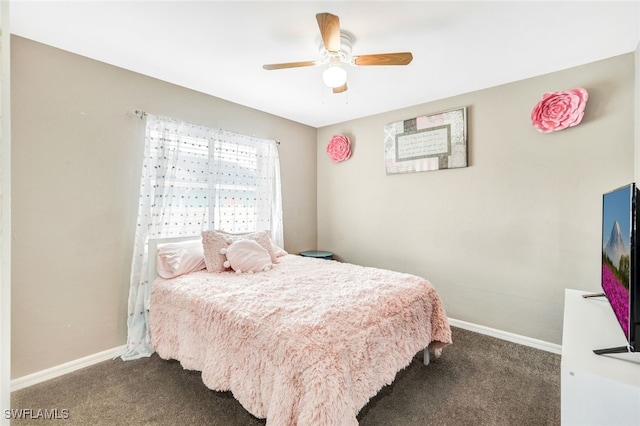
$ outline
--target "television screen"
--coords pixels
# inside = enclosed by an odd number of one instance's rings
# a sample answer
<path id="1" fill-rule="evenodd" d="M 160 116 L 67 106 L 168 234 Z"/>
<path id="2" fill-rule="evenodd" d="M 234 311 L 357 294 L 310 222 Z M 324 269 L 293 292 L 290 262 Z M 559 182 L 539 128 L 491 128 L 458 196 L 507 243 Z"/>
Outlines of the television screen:
<path id="1" fill-rule="evenodd" d="M 630 300 L 632 240 L 634 207 L 634 197 L 635 185 L 631 184 L 603 195 L 602 240 L 602 287 L 628 342 L 630 338 L 629 330 L 630 326 Z"/>

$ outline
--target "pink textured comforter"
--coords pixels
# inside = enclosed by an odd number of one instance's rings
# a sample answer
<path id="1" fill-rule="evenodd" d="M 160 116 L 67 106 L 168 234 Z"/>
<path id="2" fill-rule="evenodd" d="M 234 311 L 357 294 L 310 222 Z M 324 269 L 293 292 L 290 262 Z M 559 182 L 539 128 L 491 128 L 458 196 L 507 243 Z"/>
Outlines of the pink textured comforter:
<path id="1" fill-rule="evenodd" d="M 204 384 L 214 390 L 231 390 L 235 398 L 254 416 L 266 419 L 269 426 L 308 425 L 357 425 L 356 414 L 383 386 L 392 383 L 397 372 L 408 365 L 416 353 L 427 346 L 438 357 L 442 347 L 451 342 L 450 328 L 438 294 L 429 282 L 416 276 L 385 270 L 287 254 L 271 271 L 253 274 L 216 273 L 198 272 L 168 280 L 159 278 L 153 283 L 150 314 L 150 330 L 154 347 L 162 358 L 179 360 L 185 369 L 201 371 Z"/>

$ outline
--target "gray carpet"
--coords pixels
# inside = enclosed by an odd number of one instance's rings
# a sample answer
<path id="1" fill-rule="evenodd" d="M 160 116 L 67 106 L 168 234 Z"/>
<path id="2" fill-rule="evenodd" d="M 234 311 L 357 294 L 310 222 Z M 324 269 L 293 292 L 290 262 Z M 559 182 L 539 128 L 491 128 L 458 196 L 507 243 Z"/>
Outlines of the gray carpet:
<path id="1" fill-rule="evenodd" d="M 453 327 L 453 345 L 445 348 L 442 357 L 424 367 L 421 353 L 417 354 L 410 366 L 398 373 L 395 381 L 380 391 L 358 414 L 360 426 L 489 425 L 560 425 L 560 356 Z M 265 421 L 252 416 L 235 400 L 230 392 L 213 392 L 203 385 L 198 372 L 183 370 L 178 361 L 164 361 L 155 355 L 149 358 L 132 361 L 111 360 L 11 393 L 12 409 L 32 409 L 35 417 L 38 409 L 68 410 L 69 419 L 45 420 L 41 419 L 11 420 L 15 425 L 41 425 L 50 423 L 60 425 L 198 425 L 241 426 L 264 425 Z"/>

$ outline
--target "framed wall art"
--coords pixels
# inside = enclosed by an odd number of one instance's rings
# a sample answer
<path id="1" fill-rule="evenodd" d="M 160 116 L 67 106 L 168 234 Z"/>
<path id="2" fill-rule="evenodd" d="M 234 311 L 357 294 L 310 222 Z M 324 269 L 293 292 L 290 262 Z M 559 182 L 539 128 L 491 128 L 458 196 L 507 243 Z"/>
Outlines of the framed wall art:
<path id="1" fill-rule="evenodd" d="M 454 168 L 467 167 L 467 141 L 466 106 L 461 108 L 430 115 L 421 116 L 411 119 L 389 123 L 384 126 L 384 142 L 386 173 L 391 174 L 420 172 Z"/>

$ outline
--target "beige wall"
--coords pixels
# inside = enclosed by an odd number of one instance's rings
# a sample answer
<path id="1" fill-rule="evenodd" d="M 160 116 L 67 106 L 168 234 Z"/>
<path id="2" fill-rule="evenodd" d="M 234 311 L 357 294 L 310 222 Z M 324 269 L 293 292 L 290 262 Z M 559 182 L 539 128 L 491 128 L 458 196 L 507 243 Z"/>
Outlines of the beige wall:
<path id="1" fill-rule="evenodd" d="M 17 37 L 12 37 L 11 63 L 13 147 L 12 168 L 13 213 L 12 282 L 12 377 L 16 378 L 125 344 L 129 275 L 137 205 L 145 123 L 131 113 L 136 109 L 241 133 L 280 140 L 285 248 L 293 252 L 316 247 L 316 129 Z"/>
<path id="2" fill-rule="evenodd" d="M 286 249 L 293 252 L 316 247 L 334 251 L 341 260 L 393 269 L 425 276 L 439 289 L 450 317 L 556 343 L 561 339 L 563 288 L 599 289 L 601 193 L 634 179 L 634 54 L 630 54 L 544 76 L 327 127 L 316 129 L 17 37 L 12 37 L 13 229 L 12 266 L 12 378 L 16 378 L 124 344 L 130 263 L 136 212 L 144 123 L 130 113 L 137 109 L 280 141 Z M 469 168 L 389 176 L 384 171 L 382 130 L 385 123 L 459 107 L 468 106 Z M 529 112 L 545 91 L 562 90 L 578 86 L 586 87 L 591 95 L 582 125 L 552 134 L 540 134 L 530 125 Z M 348 134 L 355 146 L 352 159 L 333 165 L 323 151 L 330 136 L 336 133 Z"/>
<path id="3" fill-rule="evenodd" d="M 600 290 L 601 218 L 601 195 L 634 179 L 634 54 L 628 54 L 568 70 L 400 110 L 321 128 L 318 132 L 318 248 L 334 251 L 341 260 L 413 273 L 428 278 L 438 289 L 450 317 L 558 344 L 561 340 L 564 288 Z M 468 168 L 386 176 L 383 158 L 383 126 L 387 123 L 461 107 L 468 107 Z M 579 126 L 550 134 L 539 133 L 530 125 L 530 112 L 544 92 L 570 89 L 581 85 L 591 94 L 583 121 Z M 340 164 L 333 164 L 324 151 L 331 134 L 349 135 L 354 145 L 352 158 Z"/>
<path id="4" fill-rule="evenodd" d="M 10 61 L 9 2 L 0 2 L 0 9 L 0 407 L 10 407 L 10 388 L 11 352 L 10 347 L 11 325 L 11 290 L 10 286 L 11 274 L 10 268 L 11 264 L 11 202 L 10 183 L 11 179 L 10 160 L 11 149 L 10 108 Z M 10 425 L 9 419 L 1 418 L 0 425 Z"/>

